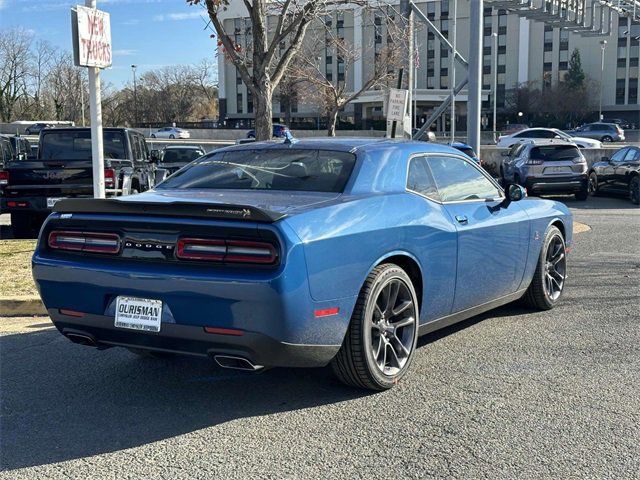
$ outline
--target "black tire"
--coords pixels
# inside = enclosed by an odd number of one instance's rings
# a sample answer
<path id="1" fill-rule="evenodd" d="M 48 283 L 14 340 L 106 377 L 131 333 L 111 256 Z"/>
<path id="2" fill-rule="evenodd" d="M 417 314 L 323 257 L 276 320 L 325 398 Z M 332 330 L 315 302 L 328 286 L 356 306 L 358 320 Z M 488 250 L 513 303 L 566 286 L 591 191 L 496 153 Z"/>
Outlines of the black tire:
<path id="1" fill-rule="evenodd" d="M 586 201 L 589 195 L 589 193 L 587 189 L 586 189 L 579 192 L 576 192 L 575 195 L 576 200 L 581 201 Z"/>
<path id="2" fill-rule="evenodd" d="M 41 223 L 35 214 L 14 212 L 15 213 L 11 213 L 11 227 L 14 238 L 19 239 L 28 239 L 37 237 Z"/>
<path id="3" fill-rule="evenodd" d="M 175 358 L 176 354 L 169 352 L 156 351 L 140 348 L 126 347 L 130 352 L 138 356 L 146 358 L 164 359 L 168 359 Z"/>
<path id="4" fill-rule="evenodd" d="M 169 137 L 171 139 L 175 139 L 175 137 L 172 133 Z"/>
<path id="5" fill-rule="evenodd" d="M 613 142 L 613 138 L 610 136 L 607 135 L 603 136 L 601 141 L 604 142 L 608 143 Z"/>
<path id="6" fill-rule="evenodd" d="M 543 245 L 535 272 L 531 282 L 523 298 L 524 303 L 528 306 L 540 310 L 548 310 L 553 308 L 561 298 L 566 280 L 566 253 L 564 239 L 559 229 L 552 225 L 546 232 Z M 554 248 L 557 244 L 561 245 L 561 250 L 559 253 L 562 255 L 560 272 L 555 271 L 562 276 L 561 284 L 559 284 L 559 294 L 551 294 L 548 285 L 548 275 L 554 276 L 554 274 L 548 274 L 547 268 L 549 252 L 550 248 Z"/>
<path id="7" fill-rule="evenodd" d="M 340 350 L 331 363 L 333 371 L 339 380 L 348 385 L 356 387 L 378 391 L 389 389 L 404 377 L 413 359 L 418 335 L 419 314 L 417 296 L 409 276 L 401 268 L 394 264 L 383 264 L 375 268 L 368 276 L 361 290 L 346 334 Z M 385 295 L 387 302 L 384 312 L 378 302 Z M 408 320 L 412 317 L 414 323 L 402 326 L 398 325 Z M 400 313 L 396 313 L 398 299 L 402 300 Z M 393 300 L 389 300 L 393 295 L 394 284 L 398 289 Z M 389 366 L 387 370 L 387 353 L 393 351 L 389 358 Z M 391 367 L 392 357 L 395 357 L 395 366 Z M 377 362 L 382 353 L 382 366 Z M 379 344 L 375 353 L 373 342 Z M 404 355 L 403 361 L 399 361 L 399 355 Z M 377 341 L 373 331 L 377 331 Z M 389 328 L 394 330 L 390 334 Z M 397 319 L 402 314 L 403 318 Z"/>
<path id="8" fill-rule="evenodd" d="M 636 205 L 640 205 L 640 177 L 636 174 L 631 180 L 629 184 L 629 196 L 632 203 Z"/>
<path id="9" fill-rule="evenodd" d="M 598 191 L 598 183 L 597 174 L 593 171 L 589 174 L 588 183 L 588 187 L 587 187 L 589 196 L 590 195 L 596 195 Z"/>
<path id="10" fill-rule="evenodd" d="M 155 140 L 156 136 L 155 134 L 152 134 L 151 133 L 150 138 L 154 138 Z"/>

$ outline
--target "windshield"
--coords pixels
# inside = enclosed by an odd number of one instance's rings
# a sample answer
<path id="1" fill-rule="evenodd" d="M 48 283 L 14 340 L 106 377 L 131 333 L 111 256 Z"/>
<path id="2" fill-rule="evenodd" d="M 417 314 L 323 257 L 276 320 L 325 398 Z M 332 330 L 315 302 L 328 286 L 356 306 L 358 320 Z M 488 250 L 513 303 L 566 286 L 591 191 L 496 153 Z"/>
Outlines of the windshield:
<path id="1" fill-rule="evenodd" d="M 188 163 L 198 158 L 204 154 L 201 151 L 193 149 L 169 149 L 164 152 L 162 159 L 162 162 L 167 163 Z"/>
<path id="2" fill-rule="evenodd" d="M 258 149 L 221 152 L 205 157 L 178 172 L 156 188 L 163 189 L 227 189 L 342 192 L 355 163 L 355 155 L 345 152 L 322 150 L 285 150 L 281 149 L 271 150 Z"/>
<path id="3" fill-rule="evenodd" d="M 66 131 L 59 131 L 54 130 L 46 132 L 42 135 L 40 151 L 40 159 L 45 160 L 92 160 L 92 151 L 90 130 Z M 103 150 L 105 159 L 127 159 L 126 153 L 124 133 L 120 131 L 103 131 Z"/>
<path id="4" fill-rule="evenodd" d="M 535 147 L 531 149 L 530 157 L 534 160 L 551 161 L 570 160 L 580 157 L 580 153 L 577 147 L 569 145 L 557 145 L 553 146 L 545 146 Z"/>

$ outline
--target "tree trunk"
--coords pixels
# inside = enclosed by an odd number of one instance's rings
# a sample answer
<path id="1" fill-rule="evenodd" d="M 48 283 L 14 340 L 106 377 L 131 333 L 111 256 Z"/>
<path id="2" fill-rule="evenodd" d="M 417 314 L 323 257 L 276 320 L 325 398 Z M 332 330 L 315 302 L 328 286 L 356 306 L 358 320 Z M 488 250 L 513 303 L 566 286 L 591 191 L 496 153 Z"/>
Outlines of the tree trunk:
<path id="1" fill-rule="evenodd" d="M 337 108 L 336 108 L 331 110 L 328 114 L 327 123 L 328 121 L 327 135 L 331 137 L 335 137 L 336 135 L 336 125 L 337 125 L 339 109 Z"/>
<path id="2" fill-rule="evenodd" d="M 256 141 L 269 140 L 272 138 L 273 134 L 272 120 L 273 114 L 272 97 L 273 91 L 270 80 L 267 78 L 263 78 L 257 86 L 254 99 L 255 105 L 255 123 Z"/>

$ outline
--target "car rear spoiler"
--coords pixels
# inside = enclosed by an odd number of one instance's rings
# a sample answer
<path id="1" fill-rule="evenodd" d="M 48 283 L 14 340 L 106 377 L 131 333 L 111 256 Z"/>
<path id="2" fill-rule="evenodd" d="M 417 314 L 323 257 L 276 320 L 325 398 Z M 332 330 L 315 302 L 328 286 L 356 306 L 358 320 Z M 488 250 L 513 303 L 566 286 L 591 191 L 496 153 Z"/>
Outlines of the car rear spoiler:
<path id="1" fill-rule="evenodd" d="M 85 213 L 96 214 L 122 214 L 185 217 L 198 218 L 211 218 L 250 221 L 272 223 L 286 216 L 285 214 L 252 206 L 191 202 L 170 202 L 164 203 L 158 202 L 122 201 L 114 199 L 65 199 L 59 201 L 54 205 L 53 212 L 64 214 Z"/>

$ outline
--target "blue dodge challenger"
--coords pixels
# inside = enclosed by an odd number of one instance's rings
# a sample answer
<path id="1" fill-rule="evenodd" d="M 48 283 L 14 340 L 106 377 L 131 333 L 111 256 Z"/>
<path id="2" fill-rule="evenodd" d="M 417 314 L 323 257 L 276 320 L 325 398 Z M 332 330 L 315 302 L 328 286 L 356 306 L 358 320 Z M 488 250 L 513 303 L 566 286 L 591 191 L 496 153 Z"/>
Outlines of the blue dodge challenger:
<path id="1" fill-rule="evenodd" d="M 141 355 L 165 356 L 177 353 L 210 357 L 222 367 L 254 371 L 269 367 L 316 367 L 331 364 L 338 378 L 349 385 L 376 390 L 388 389 L 405 375 L 413 359 L 418 336 L 519 299 L 537 309 L 550 309 L 559 301 L 565 284 L 567 255 L 572 238 L 572 216 L 564 204 L 528 197 L 519 185 L 500 186 L 470 158 L 449 146 L 400 140 L 368 139 L 289 140 L 247 144 L 217 150 L 190 163 L 150 192 L 109 200 L 71 199 L 60 201 L 42 228 L 33 261 L 33 275 L 53 323 L 70 341 L 103 349 L 119 345 Z"/>

